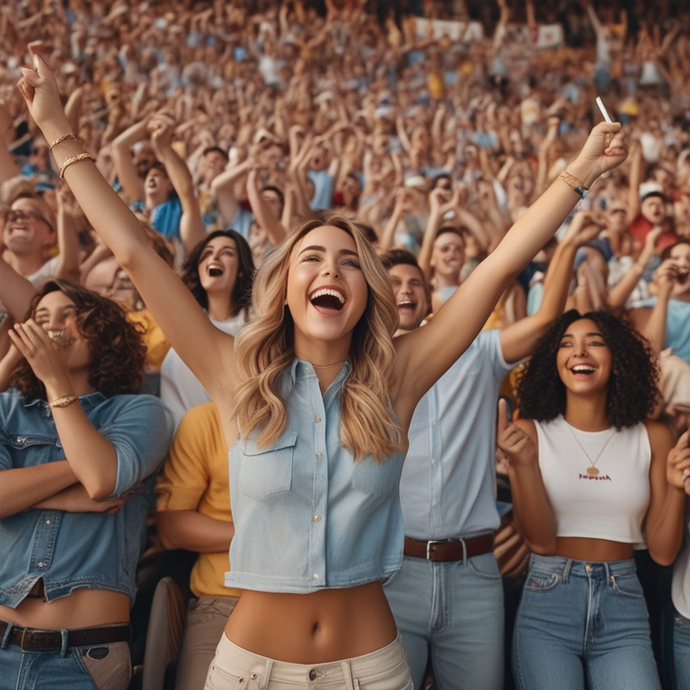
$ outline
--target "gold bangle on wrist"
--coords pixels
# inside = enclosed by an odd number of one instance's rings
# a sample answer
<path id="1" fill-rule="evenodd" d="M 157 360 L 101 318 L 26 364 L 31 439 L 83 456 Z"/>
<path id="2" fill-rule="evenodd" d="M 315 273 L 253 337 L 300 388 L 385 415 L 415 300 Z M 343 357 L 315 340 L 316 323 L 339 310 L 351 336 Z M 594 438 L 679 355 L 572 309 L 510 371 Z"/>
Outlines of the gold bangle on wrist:
<path id="1" fill-rule="evenodd" d="M 49 146 L 49 151 L 52 151 L 54 147 L 63 142 L 67 140 L 73 140 L 81 145 L 82 143 L 77 134 L 73 132 L 69 132 L 55 139 Z"/>
<path id="2" fill-rule="evenodd" d="M 89 160 L 94 161 L 93 157 L 85 152 L 66 159 L 60 167 L 59 172 L 59 178 L 64 178 L 64 174 L 66 169 L 71 165 L 80 161 Z"/>
<path id="3" fill-rule="evenodd" d="M 78 396 L 74 395 L 67 395 L 58 398 L 48 403 L 48 407 L 52 408 L 61 407 L 59 408 L 67 407 L 78 399 Z"/>

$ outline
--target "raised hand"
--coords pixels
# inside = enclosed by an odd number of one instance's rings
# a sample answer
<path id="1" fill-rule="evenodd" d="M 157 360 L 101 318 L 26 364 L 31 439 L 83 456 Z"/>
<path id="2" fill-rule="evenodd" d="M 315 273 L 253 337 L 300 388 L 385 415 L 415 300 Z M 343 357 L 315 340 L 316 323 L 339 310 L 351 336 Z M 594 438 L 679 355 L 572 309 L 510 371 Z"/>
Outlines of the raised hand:
<path id="1" fill-rule="evenodd" d="M 581 180 L 587 189 L 602 174 L 618 166 L 627 158 L 628 150 L 626 139 L 620 123 L 609 123 L 603 122 L 596 125 L 590 133 L 582 149 L 574 161 L 568 165 L 568 172 Z"/>
<path id="2" fill-rule="evenodd" d="M 510 464 L 514 466 L 528 465 L 537 461 L 537 456 L 536 449 L 532 440 L 522 429 L 512 422 L 508 421 L 507 405 L 505 399 L 499 400 L 498 413 L 497 445 L 506 455 Z"/>
<path id="3" fill-rule="evenodd" d="M 31 318 L 23 323 L 15 325 L 13 330 L 9 330 L 9 336 L 13 344 L 21 354 L 28 362 L 37 378 L 42 381 L 48 391 L 58 391 L 57 395 L 64 395 L 71 389 L 71 385 L 65 358 L 65 353 L 68 349 L 59 336 L 52 338 L 47 331 Z M 69 347 L 70 354 L 73 348 Z"/>
<path id="4" fill-rule="evenodd" d="M 22 76 L 17 85 L 26 103 L 31 115 L 49 142 L 64 133 L 71 131 L 71 127 L 64 112 L 60 97 L 58 86 L 52 73 L 38 49 L 30 44 L 29 48 L 34 64 L 34 68 L 22 67 Z"/>

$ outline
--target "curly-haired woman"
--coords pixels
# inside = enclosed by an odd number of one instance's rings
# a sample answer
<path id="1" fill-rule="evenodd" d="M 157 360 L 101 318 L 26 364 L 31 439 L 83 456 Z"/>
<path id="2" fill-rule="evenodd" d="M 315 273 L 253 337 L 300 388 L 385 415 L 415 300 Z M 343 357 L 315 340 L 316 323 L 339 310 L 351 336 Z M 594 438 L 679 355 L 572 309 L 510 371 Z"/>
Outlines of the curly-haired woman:
<path id="1" fill-rule="evenodd" d="M 660 687 L 651 646 L 646 605 L 633 560 L 634 547 L 646 544 L 653 559 L 665 566 L 673 561 L 682 541 L 684 496 L 683 472 L 690 464 L 686 434 L 674 447 L 671 432 L 665 425 L 648 420 L 657 397 L 656 367 L 647 344 L 627 323 L 601 311 L 583 315 L 573 309 L 561 317 L 539 343 L 519 386 L 518 401 L 523 419 L 509 425 L 504 404 L 500 406 L 498 443 L 509 458 L 515 517 L 533 552 L 517 618 L 513 655 L 514 674 L 521 689 L 561 688 L 575 690 L 591 687 L 649 690 Z"/>
<path id="2" fill-rule="evenodd" d="M 205 687 L 315 688 L 360 686 L 376 690 L 412 687 L 404 650 L 381 583 L 396 573 L 402 562 L 403 529 L 398 486 L 410 420 L 420 398 L 473 341 L 504 289 L 567 216 L 579 197 L 600 175 L 626 159 L 626 147 L 618 124 L 598 124 L 569 168 L 517 222 L 494 252 L 477 268 L 427 327 L 392 340 L 399 318 L 388 275 L 374 249 L 354 224 L 340 216 L 306 222 L 265 258 L 254 283 L 255 318 L 234 339 L 213 326 L 189 292 L 145 244 L 139 224 L 101 176 L 71 131 L 62 110 L 56 83 L 43 60 L 35 54 L 36 70 L 24 69 L 20 86 L 32 116 L 53 146 L 54 157 L 88 218 L 132 277 L 173 346 L 211 394 L 218 407 L 229 452 L 231 498 L 236 528 L 230 551 L 231 569 L 225 584 L 244 590 L 219 643 Z"/>
<path id="3" fill-rule="evenodd" d="M 83 288 L 60 281 L 50 281 L 34 297 L 27 319 L 10 332 L 14 347 L 0 365 L 3 381 L 10 365 L 16 364 L 8 382 L 13 387 L 0 395 L 0 558 L 0 688 L 67 687 L 82 690 L 107 687 L 116 690 L 127 688 L 131 673 L 129 641 L 130 608 L 135 594 L 135 569 L 143 542 L 146 516 L 152 501 L 153 475 L 167 451 L 166 421 L 161 403 L 151 396 L 133 395 L 142 384 L 145 350 L 141 336 L 117 304 Z"/>

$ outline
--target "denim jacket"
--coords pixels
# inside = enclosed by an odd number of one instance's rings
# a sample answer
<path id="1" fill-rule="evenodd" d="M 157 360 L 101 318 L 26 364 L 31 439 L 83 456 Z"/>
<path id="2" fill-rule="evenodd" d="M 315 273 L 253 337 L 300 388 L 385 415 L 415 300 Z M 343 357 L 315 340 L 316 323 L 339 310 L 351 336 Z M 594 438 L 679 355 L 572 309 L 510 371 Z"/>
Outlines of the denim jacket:
<path id="1" fill-rule="evenodd" d="M 116 486 L 112 497 L 131 494 L 117 513 L 81 513 L 52 510 L 31 509 L 0 519 L 0 604 L 14 608 L 24 599 L 38 580 L 43 578 L 46 599 L 50 601 L 70 595 L 77 588 L 102 589 L 128 594 L 133 600 L 135 570 L 145 537 L 145 519 L 153 498 L 154 473 L 166 455 L 168 437 L 164 408 L 156 398 L 144 395 L 120 395 L 107 398 L 99 392 L 79 397 L 79 402 L 94 427 L 116 447 L 118 464 Z M 65 459 L 50 408 L 41 400 L 28 401 L 14 390 L 0 394 L 0 482 L 3 470 L 34 466 Z"/>
<path id="2" fill-rule="evenodd" d="M 235 531 L 230 550 L 231 572 L 226 573 L 225 585 L 262 591 L 305 593 L 325 588 L 348 587 L 388 578 L 398 571 L 402 563 L 403 527 L 398 488 L 404 454 L 397 453 L 382 462 L 376 462 L 369 456 L 356 463 L 351 453 L 339 443 L 340 393 L 351 368 L 347 363 L 323 396 L 312 365 L 296 360 L 283 377 L 288 418 L 284 432 L 273 446 L 258 448 L 255 437 L 239 440 L 230 450 L 230 487 Z"/>

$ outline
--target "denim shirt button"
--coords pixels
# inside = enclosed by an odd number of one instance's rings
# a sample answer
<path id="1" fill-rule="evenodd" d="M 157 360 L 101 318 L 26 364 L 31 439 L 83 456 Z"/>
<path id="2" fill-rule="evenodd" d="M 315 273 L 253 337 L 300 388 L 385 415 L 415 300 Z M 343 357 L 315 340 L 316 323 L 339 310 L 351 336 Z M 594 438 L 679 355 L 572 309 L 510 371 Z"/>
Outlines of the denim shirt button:
<path id="1" fill-rule="evenodd" d="M 51 523 L 51 519 L 50 521 L 49 519 L 45 521 L 46 526 L 47 525 L 50 525 Z"/>
<path id="2" fill-rule="evenodd" d="M 16 442 L 20 445 L 22 446 L 26 444 L 26 437 L 18 436 L 16 438 Z"/>
<path id="3" fill-rule="evenodd" d="M 315 418 L 315 422 L 318 423 L 319 423 L 323 420 L 322 419 L 321 417 L 317 415 Z"/>
<path id="4" fill-rule="evenodd" d="M 314 574 L 313 576 L 313 580 L 315 580 L 315 581 L 319 579 L 319 575 L 318 574 Z"/>

